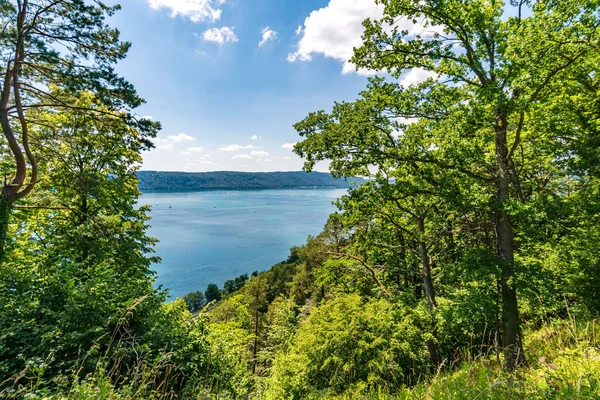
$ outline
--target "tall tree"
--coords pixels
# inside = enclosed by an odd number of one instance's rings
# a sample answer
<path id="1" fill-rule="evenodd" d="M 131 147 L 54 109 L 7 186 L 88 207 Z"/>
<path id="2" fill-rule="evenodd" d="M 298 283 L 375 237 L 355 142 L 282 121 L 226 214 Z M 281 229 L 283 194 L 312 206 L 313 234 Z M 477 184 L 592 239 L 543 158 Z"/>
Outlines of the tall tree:
<path id="1" fill-rule="evenodd" d="M 105 19 L 118 10 L 120 6 L 108 6 L 98 0 L 7 0 L 0 3 L 0 118 L 0 124 L 12 161 L 12 177 L 4 183 L 0 196 L 0 257 L 3 257 L 10 213 L 14 203 L 28 195 L 37 183 L 39 170 L 31 133 L 32 126 L 38 123 L 31 114 L 31 110 L 61 110 L 75 107 L 62 98 L 55 96 L 52 92 L 56 87 L 74 93 L 88 91 L 94 94 L 97 101 L 105 106 L 104 112 L 113 113 L 120 116 L 131 124 L 148 126 L 153 123 L 147 120 L 138 121 L 128 112 L 143 102 L 130 83 L 117 75 L 113 68 L 116 62 L 125 57 L 130 45 L 119 40 L 119 32 L 106 25 Z M 91 113 L 98 112 L 97 108 L 87 110 Z"/>
<path id="2" fill-rule="evenodd" d="M 257 357 L 259 346 L 259 335 L 261 334 L 260 329 L 262 325 L 263 315 L 267 310 L 268 304 L 267 300 L 268 288 L 268 284 L 266 276 L 263 274 L 252 278 L 244 285 L 244 292 L 245 300 L 248 305 L 248 312 L 250 313 L 253 325 L 252 327 L 254 336 L 254 340 L 252 348 L 252 374 L 256 373 L 256 367 L 258 362 Z"/>
<path id="3" fill-rule="evenodd" d="M 514 202 L 525 203 L 531 194 L 545 185 L 546 166 L 558 153 L 552 137 L 545 132 L 532 132 L 530 128 L 535 117 L 535 109 L 553 96 L 553 85 L 571 75 L 598 47 L 598 6 L 587 0 L 512 2 L 512 8 L 501 1 L 477 0 L 446 0 L 426 2 L 415 0 L 380 0 L 384 7 L 384 17 L 378 21 L 365 21 L 364 45 L 357 49 L 352 60 L 359 68 L 388 72 L 395 81 L 373 78 L 360 100 L 352 104 L 338 103 L 330 115 L 321 112 L 312 114 L 296 128 L 307 140 L 297 145 L 296 152 L 307 157 L 307 168 L 322 159 L 330 159 L 332 171 L 339 171 L 342 166 L 360 165 L 364 172 L 368 172 L 367 164 L 383 160 L 410 165 L 434 165 L 461 175 L 462 179 L 481 186 L 490 196 L 489 205 L 495 216 L 498 263 L 501 269 L 503 339 L 506 368 L 512 371 L 523 358 L 519 311 L 515 281 L 518 266 L 515 261 L 515 237 L 518 224 L 511 212 Z M 400 78 L 412 68 L 432 76 L 423 83 L 404 87 Z"/>
<path id="4" fill-rule="evenodd" d="M 7 368 L 9 376 L 22 370 L 26 360 L 53 354 L 56 361 L 48 363 L 48 373 L 65 370 L 81 362 L 85 374 L 97 359 L 91 357 L 85 364 L 80 357 L 94 345 L 106 348 L 109 338 L 126 342 L 138 339 L 147 328 L 138 316 L 157 308 L 164 298 L 153 288 L 154 276 L 149 266 L 159 258 L 152 256 L 155 240 L 146 234 L 149 208 L 138 204 L 139 191 L 136 173 L 142 163 L 141 155 L 150 132 L 141 132 L 133 128 L 121 117 L 104 111 L 104 107 L 94 103 L 95 97 L 88 92 L 75 97 L 54 91 L 52 95 L 72 104 L 71 108 L 58 112 L 31 111 L 30 115 L 39 122 L 31 130 L 39 149 L 39 171 L 45 176 L 29 196 L 30 204 L 15 204 L 16 217 L 13 224 L 20 235 L 15 238 L 15 250 L 8 255 L 1 268 L 0 303 L 8 305 L 2 310 L 0 331 L 11 332 L 1 338 L 0 364 Z M 134 303 L 136 310 L 126 321 L 120 319 L 125 309 Z M 87 109 L 96 109 L 91 115 Z"/>

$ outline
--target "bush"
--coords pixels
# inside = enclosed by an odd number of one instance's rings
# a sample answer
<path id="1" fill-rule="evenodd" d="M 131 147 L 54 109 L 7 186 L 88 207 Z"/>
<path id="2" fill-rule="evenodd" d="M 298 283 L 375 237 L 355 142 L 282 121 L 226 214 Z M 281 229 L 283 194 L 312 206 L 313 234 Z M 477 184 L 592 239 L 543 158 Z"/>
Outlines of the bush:
<path id="1" fill-rule="evenodd" d="M 366 303 L 356 294 L 338 296 L 316 309 L 300 327 L 290 350 L 276 357 L 268 383 L 268 398 L 277 399 L 285 398 L 300 399 L 316 396 L 320 391 L 335 394 L 351 390 L 355 393 L 383 388 L 393 392 L 400 389 L 403 384 L 409 383 L 428 367 L 428 355 L 420 334 L 412 325 L 403 323 L 401 313 L 395 306 L 384 300 L 370 301 Z"/>

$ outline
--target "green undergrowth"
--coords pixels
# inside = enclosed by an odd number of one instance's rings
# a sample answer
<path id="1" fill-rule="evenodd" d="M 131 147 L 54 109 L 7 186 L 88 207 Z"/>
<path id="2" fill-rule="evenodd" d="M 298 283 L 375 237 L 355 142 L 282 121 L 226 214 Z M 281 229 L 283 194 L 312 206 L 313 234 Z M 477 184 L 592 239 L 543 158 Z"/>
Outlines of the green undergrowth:
<path id="1" fill-rule="evenodd" d="M 527 364 L 516 373 L 512 374 L 504 372 L 495 357 L 485 357 L 462 365 L 451 371 L 441 372 L 429 380 L 421 383 L 414 387 L 392 395 L 381 393 L 370 394 L 350 393 L 336 399 L 425 399 L 429 400 L 448 399 L 592 399 L 600 399 L 600 324 L 596 321 L 583 324 L 572 321 L 566 322 L 562 321 L 545 327 L 526 336 Z"/>
<path id="2" fill-rule="evenodd" d="M 364 392 L 361 387 L 355 387 L 340 396 L 329 396 L 325 393 L 313 393 L 311 398 L 383 400 L 394 399 L 532 399 L 600 399 L 600 325 L 597 321 L 584 323 L 562 321 L 547 325 L 538 330 L 527 332 L 525 346 L 528 351 L 526 365 L 513 374 L 502 371 L 501 362 L 494 354 L 439 371 L 435 376 L 424 380 L 415 386 L 392 394 L 383 391 L 376 393 Z M 140 399 L 177 399 L 182 398 L 205 399 L 219 399 L 228 397 L 213 394 L 199 384 L 196 389 L 177 395 L 154 390 L 156 382 L 150 382 L 155 376 L 148 365 L 149 371 L 141 371 L 126 385 L 116 388 L 101 367 L 93 374 L 72 386 L 69 392 L 49 395 L 42 395 L 34 390 L 24 394 L 25 398 L 34 399 L 78 400 L 88 399 L 111 400 Z M 265 393 L 254 393 L 242 397 L 252 399 L 261 399 Z"/>

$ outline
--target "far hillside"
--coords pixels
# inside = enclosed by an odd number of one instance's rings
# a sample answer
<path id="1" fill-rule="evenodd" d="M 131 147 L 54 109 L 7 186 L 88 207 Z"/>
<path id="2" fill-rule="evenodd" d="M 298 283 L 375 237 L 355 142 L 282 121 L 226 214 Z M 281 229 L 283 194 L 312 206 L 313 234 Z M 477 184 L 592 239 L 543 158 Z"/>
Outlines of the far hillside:
<path id="1" fill-rule="evenodd" d="M 229 171 L 194 173 L 149 171 L 141 171 L 137 173 L 139 180 L 139 187 L 141 191 L 158 190 L 182 191 L 191 190 L 212 190 L 223 189 L 227 190 L 246 189 L 283 189 L 306 188 L 348 188 L 352 182 L 362 181 L 360 178 L 350 179 L 337 179 L 328 173 L 313 172 L 309 173 L 303 172 L 235 172 Z"/>

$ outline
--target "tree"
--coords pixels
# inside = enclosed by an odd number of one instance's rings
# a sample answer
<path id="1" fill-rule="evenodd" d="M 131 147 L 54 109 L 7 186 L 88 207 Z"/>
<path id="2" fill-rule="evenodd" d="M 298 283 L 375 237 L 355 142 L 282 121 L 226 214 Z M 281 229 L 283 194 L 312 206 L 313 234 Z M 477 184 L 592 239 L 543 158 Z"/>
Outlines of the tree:
<path id="1" fill-rule="evenodd" d="M 201 307 L 206 303 L 204 295 L 201 291 L 191 292 L 184 295 L 182 299 L 185 301 L 187 308 L 190 312 L 194 312 L 199 311 Z"/>
<path id="2" fill-rule="evenodd" d="M 420 293 L 424 293 L 432 321 L 423 331 L 432 331 L 435 339 L 434 313 L 437 307 L 436 294 L 432 277 L 432 270 L 438 259 L 435 249 L 444 248 L 440 253 L 451 251 L 450 246 L 439 246 L 448 235 L 449 224 L 448 207 L 443 200 L 457 194 L 457 189 L 449 176 L 431 165 L 418 169 L 397 167 L 390 171 L 386 170 L 384 165 L 376 164 L 379 169 L 376 180 L 368 182 L 355 189 L 338 201 L 346 228 L 354 233 L 353 241 L 333 255 L 358 261 L 364 268 L 366 273 L 372 276 L 388 299 L 396 301 L 387 281 L 399 288 L 399 274 L 403 276 L 405 282 L 409 282 L 417 269 L 422 283 Z M 438 365 L 441 361 L 434 339 L 428 339 L 426 343 L 433 363 Z M 414 268 L 412 261 L 408 258 L 408 253 L 417 254 L 420 262 L 420 268 Z M 398 276 L 395 280 L 390 275 Z"/>
<path id="3" fill-rule="evenodd" d="M 244 274 L 239 276 L 232 280 L 229 280 L 225 281 L 224 286 L 224 290 L 227 294 L 232 293 L 242 288 L 248 279 L 248 274 Z"/>
<path id="4" fill-rule="evenodd" d="M 149 267 L 160 259 L 153 255 L 156 240 L 146 234 L 149 208 L 138 204 L 139 191 L 136 173 L 141 164 L 141 152 L 146 149 L 147 133 L 136 130 L 119 116 L 103 112 L 105 107 L 95 102 L 95 96 L 88 92 L 74 96 L 57 90 L 52 93 L 73 106 L 60 112 L 32 111 L 28 114 L 40 123 L 31 129 L 39 147 L 39 170 L 45 177 L 28 198 L 34 205 L 16 205 L 14 211 L 18 216 L 12 225 L 21 234 L 14 239 L 14 250 L 6 256 L 2 266 L 1 300 L 4 305 L 0 331 L 12 333 L 2 337 L 0 360 L 7 361 L 9 375 L 22 370 L 26 360 L 45 358 L 52 353 L 56 361 L 48 364 L 48 372 L 64 371 L 82 361 L 80 357 L 93 346 L 108 346 L 109 338 L 125 343 L 142 337 L 148 326 L 143 317 L 156 311 L 164 300 L 163 294 L 153 288 L 154 274 Z M 82 364 L 81 373 L 89 372 L 97 359 L 92 357 Z M 125 318 L 120 318 L 128 307 L 136 308 Z M 87 109 L 97 110 L 92 118 Z M 23 357 L 15 357 L 17 351 Z M 123 366 L 129 361 L 123 358 Z"/>
<path id="5" fill-rule="evenodd" d="M 266 399 L 294 399 L 317 398 L 324 393 L 341 397 L 350 397 L 360 390 L 371 389 L 372 393 L 385 392 L 389 395 L 415 380 L 427 367 L 427 352 L 417 345 L 420 336 L 414 327 L 404 322 L 401 313 L 389 302 L 383 299 L 364 301 L 358 294 L 344 294 L 336 297 L 320 306 L 300 325 L 288 351 L 280 353 L 275 357 L 271 375 L 267 380 L 268 389 Z"/>
<path id="6" fill-rule="evenodd" d="M 259 342 L 260 328 L 262 324 L 262 320 L 261 315 L 268 310 L 266 308 L 268 305 L 267 300 L 268 288 L 267 277 L 263 274 L 259 274 L 258 276 L 254 277 L 247 282 L 244 288 L 245 301 L 248 305 L 248 311 L 252 319 L 254 337 L 254 341 L 252 349 L 252 374 L 256 373 L 257 357 Z"/>
<path id="7" fill-rule="evenodd" d="M 28 195 L 39 181 L 39 167 L 32 140 L 31 129 L 39 123 L 32 114 L 36 110 L 57 111 L 75 108 L 67 101 L 71 98 L 58 96 L 53 92 L 57 87 L 71 94 L 88 91 L 94 94 L 95 101 L 104 106 L 102 112 L 118 116 L 131 125 L 142 129 L 158 125 L 148 120 L 138 121 L 129 111 L 142 103 L 131 84 L 116 74 L 113 67 L 116 62 L 124 58 L 129 48 L 129 43 L 120 42 L 118 31 L 107 26 L 104 20 L 118 10 L 119 6 L 110 7 L 97 0 L 90 2 L 79 0 L 7 0 L 0 5 L 0 24 L 4 27 L 0 32 L 0 123 L 12 161 L 12 178 L 4 184 L 0 196 L 0 257 L 3 257 L 10 214 L 14 203 Z M 97 108 L 78 109 L 91 115 L 100 113 Z M 146 145 L 150 147 L 151 143 L 146 138 Z"/>
<path id="8" fill-rule="evenodd" d="M 537 110 L 553 97 L 553 86 L 572 75 L 587 58 L 594 54 L 598 44 L 597 8 L 586 0 L 540 1 L 529 7 L 529 1 L 514 2 L 514 10 L 499 1 L 471 0 L 467 1 L 451 0 L 424 2 L 417 0 L 380 0 L 385 7 L 383 19 L 376 21 L 365 21 L 364 45 L 357 49 L 352 60 L 357 67 L 388 72 L 392 78 L 400 79 L 407 70 L 425 71 L 432 77 L 422 83 L 404 87 L 401 80 L 389 82 L 382 78 L 373 78 L 359 100 L 353 103 L 336 103 L 332 113 L 313 113 L 295 127 L 306 140 L 296 145 L 296 152 L 307 158 L 306 167 L 309 171 L 317 160 L 329 159 L 334 176 L 346 176 L 347 172 L 369 174 L 369 164 L 380 163 L 422 167 L 429 164 L 460 175 L 462 180 L 481 187 L 483 194 L 489 194 L 488 208 L 493 211 L 502 300 L 503 342 L 506 369 L 513 370 L 523 358 L 519 311 L 515 281 L 519 267 L 515 257 L 519 223 L 512 212 L 515 202 L 525 204 L 535 192 L 549 183 L 543 177 L 556 169 L 551 161 L 564 154 L 549 131 L 531 131 Z M 509 11 L 516 11 L 514 17 L 504 17 Z M 422 27 L 415 29 L 416 21 L 422 21 Z M 522 17 L 527 7 L 530 17 Z"/>
<path id="9" fill-rule="evenodd" d="M 221 300 L 222 295 L 220 290 L 216 284 L 210 283 L 207 287 L 204 293 L 205 296 L 208 303 L 212 302 L 214 300 L 218 301 Z"/>

